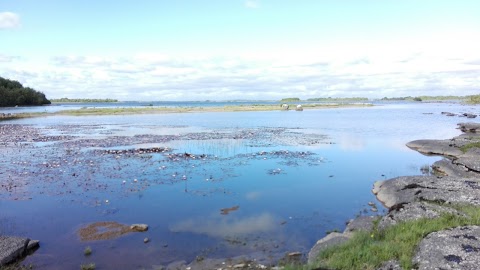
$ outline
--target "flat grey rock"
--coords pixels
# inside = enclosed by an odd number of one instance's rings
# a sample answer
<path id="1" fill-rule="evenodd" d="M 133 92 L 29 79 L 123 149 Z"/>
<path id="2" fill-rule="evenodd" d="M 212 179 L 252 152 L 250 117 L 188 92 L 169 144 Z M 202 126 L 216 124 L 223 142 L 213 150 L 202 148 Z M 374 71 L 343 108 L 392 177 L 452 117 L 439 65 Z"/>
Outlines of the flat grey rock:
<path id="1" fill-rule="evenodd" d="M 401 205 L 397 205 L 390 210 L 389 213 L 382 218 L 378 225 L 379 229 L 384 229 L 389 226 L 394 225 L 400 222 L 407 221 L 415 220 L 423 218 L 431 219 L 440 217 L 441 213 L 449 213 L 456 214 L 462 216 L 463 214 L 451 208 L 434 204 L 423 202 L 414 202 Z"/>
<path id="2" fill-rule="evenodd" d="M 308 254 L 308 263 L 310 264 L 314 263 L 320 252 L 330 247 L 344 243 L 349 240 L 349 237 L 344 234 L 334 232 L 329 234 L 325 237 L 319 240 L 310 251 Z"/>
<path id="3" fill-rule="evenodd" d="M 470 122 L 468 123 L 460 123 L 458 124 L 459 128 L 462 132 L 469 133 L 480 133 L 480 123 L 474 123 Z"/>
<path id="4" fill-rule="evenodd" d="M 455 162 L 455 163 L 448 159 L 444 159 L 434 162 L 432 168 L 435 173 L 438 174 L 445 176 L 448 176 L 464 178 L 476 178 L 480 176 L 480 174 L 471 171 L 464 165 L 457 162 Z"/>
<path id="5" fill-rule="evenodd" d="M 361 216 L 354 219 L 350 222 L 347 225 L 345 231 L 344 229 L 344 233 L 348 233 L 356 231 L 371 231 L 373 228 L 373 222 L 379 217 L 371 216 Z"/>
<path id="6" fill-rule="evenodd" d="M 468 226 L 466 227 L 459 227 L 442 231 L 431 233 L 421 241 L 414 256 L 413 261 L 419 269 L 430 270 L 439 269 L 478 270 L 480 265 L 480 226 Z"/>
<path id="7" fill-rule="evenodd" d="M 452 140 L 416 140 L 406 144 L 406 146 L 419 152 L 424 154 L 431 155 L 439 155 L 455 157 L 462 155 L 463 153 Z"/>
<path id="8" fill-rule="evenodd" d="M 447 176 L 446 177 L 428 176 L 403 176 L 384 181 L 375 182 L 373 192 L 382 203 L 388 208 L 390 208 L 395 205 L 408 203 L 418 201 L 433 201 L 449 203 L 464 203 L 476 205 L 480 205 L 480 184 L 477 179 L 467 178 L 459 178 Z"/>
<path id="9" fill-rule="evenodd" d="M 0 236 L 0 266 L 2 266 L 13 262 L 26 255 L 26 249 L 28 244 L 30 240 L 27 238 L 8 236 Z"/>
<path id="10" fill-rule="evenodd" d="M 464 154 L 460 156 L 452 162 L 455 164 L 464 166 L 471 171 L 475 171 L 473 172 L 478 173 L 480 172 L 480 148 L 471 148 Z"/>

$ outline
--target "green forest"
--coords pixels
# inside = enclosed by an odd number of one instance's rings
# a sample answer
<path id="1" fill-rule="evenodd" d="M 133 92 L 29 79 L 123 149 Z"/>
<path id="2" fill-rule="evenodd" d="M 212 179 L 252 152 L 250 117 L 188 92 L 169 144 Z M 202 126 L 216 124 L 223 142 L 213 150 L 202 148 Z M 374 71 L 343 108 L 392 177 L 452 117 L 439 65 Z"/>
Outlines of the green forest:
<path id="1" fill-rule="evenodd" d="M 6 79 L 0 76 L 0 107 L 20 106 L 29 105 L 40 105 L 51 104 L 51 102 L 47 99 L 43 93 L 28 87 L 23 87 L 23 85 L 17 81 Z"/>

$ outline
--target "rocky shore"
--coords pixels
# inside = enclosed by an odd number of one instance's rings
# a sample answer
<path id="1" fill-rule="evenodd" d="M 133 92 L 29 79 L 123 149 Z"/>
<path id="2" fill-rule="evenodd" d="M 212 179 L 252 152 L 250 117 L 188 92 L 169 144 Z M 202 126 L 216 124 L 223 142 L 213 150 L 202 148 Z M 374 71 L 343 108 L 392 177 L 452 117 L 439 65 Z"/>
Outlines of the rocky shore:
<path id="1" fill-rule="evenodd" d="M 343 233 L 333 233 L 318 241 L 308 255 L 308 264 L 313 264 L 321 251 L 333 246 L 346 242 L 352 238 L 352 232 L 361 230 L 371 231 L 377 219 L 377 229 L 381 230 L 402 222 L 416 220 L 423 218 L 434 219 L 445 213 L 461 216 L 465 214 L 456 210 L 452 205 L 467 205 L 480 206 L 480 123 L 461 123 L 457 125 L 463 134 L 448 140 L 420 140 L 409 142 L 407 146 L 421 153 L 429 155 L 442 155 L 443 159 L 434 163 L 432 167 L 433 171 L 432 175 L 418 176 L 405 176 L 383 181 L 379 181 L 374 184 L 373 191 L 377 198 L 381 202 L 388 208 L 388 212 L 385 216 L 377 217 L 360 217 L 350 222 Z M 452 228 L 428 234 L 416 248 L 412 263 L 416 269 L 461 269 L 468 270 L 479 269 L 480 263 L 480 227 L 472 225 Z M 385 270 L 390 269 L 394 270 L 402 268 L 398 260 L 392 260 L 385 263 L 377 269 Z"/>

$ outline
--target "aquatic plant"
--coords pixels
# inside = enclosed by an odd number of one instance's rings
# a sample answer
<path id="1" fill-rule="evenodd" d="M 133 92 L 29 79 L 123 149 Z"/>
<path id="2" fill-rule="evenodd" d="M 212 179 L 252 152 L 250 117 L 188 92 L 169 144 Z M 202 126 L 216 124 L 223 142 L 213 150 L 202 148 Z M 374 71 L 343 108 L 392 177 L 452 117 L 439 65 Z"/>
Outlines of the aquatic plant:
<path id="1" fill-rule="evenodd" d="M 92 250 L 90 246 L 87 246 L 84 251 L 84 255 L 86 256 L 90 256 L 92 254 Z"/>
<path id="2" fill-rule="evenodd" d="M 95 270 L 96 268 L 96 267 L 95 263 L 90 263 L 88 264 L 84 264 L 80 265 L 80 269 L 83 270 Z"/>

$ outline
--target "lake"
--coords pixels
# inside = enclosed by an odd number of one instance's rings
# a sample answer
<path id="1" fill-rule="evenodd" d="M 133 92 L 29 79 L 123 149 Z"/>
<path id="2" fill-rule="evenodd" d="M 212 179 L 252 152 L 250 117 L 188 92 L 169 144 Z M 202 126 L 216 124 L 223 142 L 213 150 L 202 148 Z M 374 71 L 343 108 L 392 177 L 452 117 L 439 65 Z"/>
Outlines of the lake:
<path id="1" fill-rule="evenodd" d="M 156 114 L 151 115 L 91 116 L 52 116 L 1 122 L 0 174 L 2 186 L 0 197 L 0 232 L 40 240 L 41 248 L 23 262 L 35 264 L 35 269 L 73 269 L 84 263 L 94 262 L 99 269 L 148 269 L 182 260 L 189 262 L 198 257 L 226 258 L 241 255 L 248 255 L 262 262 L 275 264 L 286 252 L 299 251 L 306 254 L 316 241 L 332 230 L 344 230 L 346 221 L 358 215 L 375 215 L 385 211 L 372 194 L 371 189 L 374 182 L 399 176 L 429 173 L 424 169 L 440 158 L 422 155 L 405 147 L 406 142 L 418 139 L 446 139 L 460 134 L 455 125 L 468 119 L 441 115 L 445 111 L 456 113 L 479 113 L 479 107 L 452 103 L 382 103 L 372 107 L 288 111 Z M 124 224 L 145 223 L 150 226 L 146 233 L 130 233 L 110 240 L 82 241 L 77 231 L 89 224 L 103 221 L 114 221 Z M 88 245 L 94 252 L 88 257 L 83 254 Z M 375 201 L 378 212 L 367 205 Z M 8 112 L 16 113 L 23 108 L 11 108 Z M 36 111 L 51 107 L 32 108 L 28 111 Z M 151 241 L 144 243 L 146 236 Z"/>

